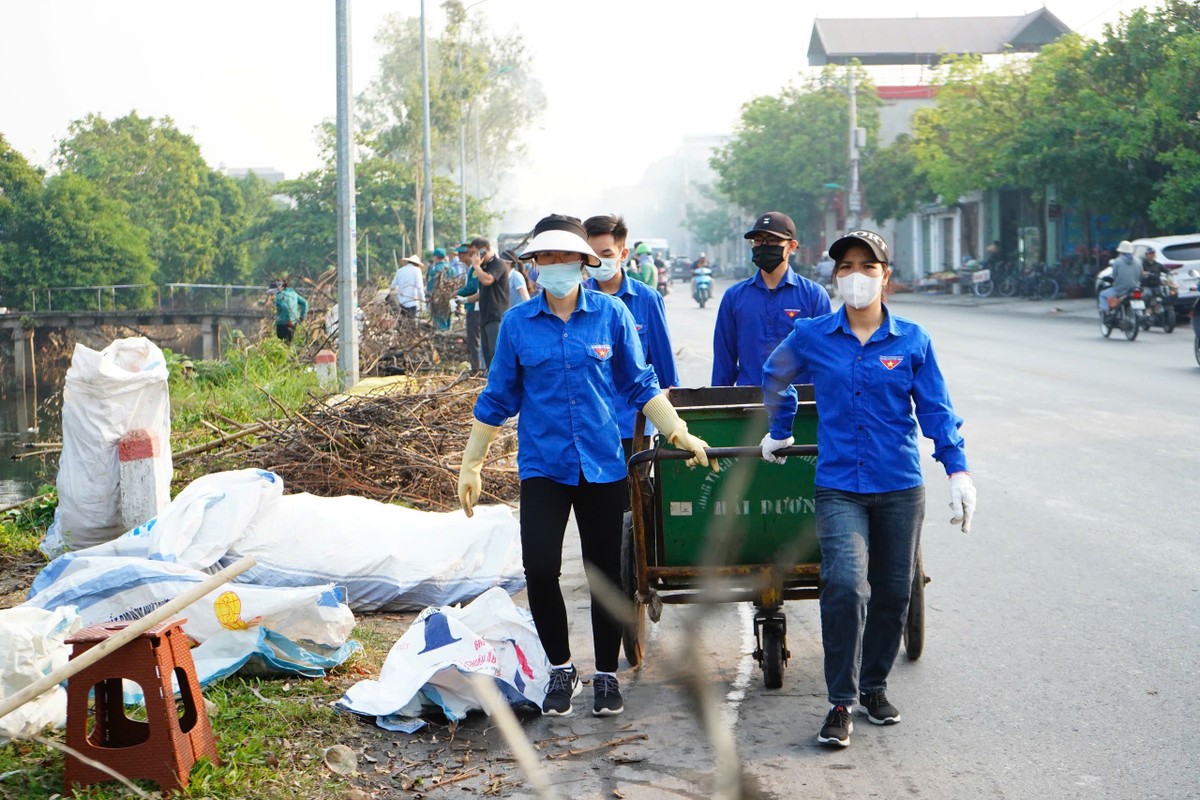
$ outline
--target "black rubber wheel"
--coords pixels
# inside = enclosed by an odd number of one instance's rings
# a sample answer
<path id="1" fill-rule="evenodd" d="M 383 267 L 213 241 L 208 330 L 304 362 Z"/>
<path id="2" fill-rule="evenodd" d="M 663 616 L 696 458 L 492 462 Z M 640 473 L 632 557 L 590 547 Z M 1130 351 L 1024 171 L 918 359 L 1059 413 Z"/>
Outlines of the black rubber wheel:
<path id="1" fill-rule="evenodd" d="M 1194 338 L 1194 351 L 1195 359 L 1200 366 L 1200 334 Z"/>
<path id="2" fill-rule="evenodd" d="M 1141 327 L 1139 318 L 1134 312 L 1132 308 L 1126 306 L 1121 309 L 1121 327 L 1127 340 L 1134 341 L 1137 337 Z"/>
<path id="3" fill-rule="evenodd" d="M 1018 284 L 1015 278 L 1010 276 L 1002 279 L 996 289 L 1002 297 L 1013 297 L 1017 292 Z"/>
<path id="4" fill-rule="evenodd" d="M 1059 288 L 1058 282 L 1055 279 L 1045 276 L 1037 279 L 1035 292 L 1036 290 L 1037 299 L 1051 300 L 1058 296 Z"/>
<path id="5" fill-rule="evenodd" d="M 1177 324 L 1177 315 L 1175 309 L 1172 307 L 1167 307 L 1163 313 L 1163 327 L 1164 333 L 1172 333 Z"/>
<path id="6" fill-rule="evenodd" d="M 782 687 L 784 639 L 782 624 L 768 620 L 763 624 L 762 635 L 762 645 L 763 649 L 762 668 L 765 687 L 769 689 L 778 689 Z"/>
<path id="7" fill-rule="evenodd" d="M 1106 313 L 1104 312 L 1100 312 L 1100 331 L 1105 338 L 1110 337 L 1113 327 Z"/>
<path id="8" fill-rule="evenodd" d="M 627 661 L 631 667 L 636 667 L 641 663 L 643 655 L 643 644 L 645 640 L 646 617 L 647 611 L 645 604 L 638 603 L 636 597 L 636 568 L 633 538 L 632 512 L 625 512 L 621 544 L 621 588 L 623 596 L 632 604 L 633 622 L 623 626 L 622 637 L 622 646 Z"/>
<path id="9" fill-rule="evenodd" d="M 921 552 L 918 550 L 911 588 L 908 613 L 903 632 L 903 637 L 906 655 L 911 662 L 919 659 L 923 651 L 925 634 L 924 627 L 925 608 L 924 601 L 924 590 L 926 581 L 923 566 Z"/>

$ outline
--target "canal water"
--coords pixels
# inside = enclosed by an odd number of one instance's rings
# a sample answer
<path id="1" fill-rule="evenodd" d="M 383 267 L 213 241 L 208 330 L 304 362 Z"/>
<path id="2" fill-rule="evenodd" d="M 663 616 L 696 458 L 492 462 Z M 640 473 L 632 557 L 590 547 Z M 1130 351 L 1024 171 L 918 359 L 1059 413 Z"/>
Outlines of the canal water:
<path id="1" fill-rule="evenodd" d="M 53 484 L 58 462 L 57 454 L 40 458 L 12 459 L 14 454 L 31 452 L 29 448 L 21 447 L 24 443 L 60 440 L 60 419 L 45 419 L 46 414 L 38 415 L 38 405 L 58 390 L 59 386 L 42 386 L 35 389 L 9 388 L 0 394 L 0 507 L 31 497 L 42 483 Z"/>

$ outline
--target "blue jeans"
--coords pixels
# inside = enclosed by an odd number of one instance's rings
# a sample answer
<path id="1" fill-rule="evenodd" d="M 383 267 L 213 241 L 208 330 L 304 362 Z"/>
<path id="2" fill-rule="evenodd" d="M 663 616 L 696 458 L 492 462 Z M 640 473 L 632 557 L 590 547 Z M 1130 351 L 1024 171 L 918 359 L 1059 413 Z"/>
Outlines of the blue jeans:
<path id="1" fill-rule="evenodd" d="M 819 487 L 815 491 L 816 524 L 821 550 L 821 577 L 824 584 L 820 599 L 825 674 L 829 703 L 851 708 L 862 693 L 886 688 L 886 680 L 897 654 L 908 609 L 913 573 L 925 506 L 924 486 L 911 489 L 877 494 L 860 494 Z"/>
<path id="2" fill-rule="evenodd" d="M 1117 296 L 1124 293 L 1119 293 L 1114 287 L 1110 286 L 1101 291 L 1098 296 L 1099 311 L 1102 314 L 1108 311 L 1108 297 Z"/>

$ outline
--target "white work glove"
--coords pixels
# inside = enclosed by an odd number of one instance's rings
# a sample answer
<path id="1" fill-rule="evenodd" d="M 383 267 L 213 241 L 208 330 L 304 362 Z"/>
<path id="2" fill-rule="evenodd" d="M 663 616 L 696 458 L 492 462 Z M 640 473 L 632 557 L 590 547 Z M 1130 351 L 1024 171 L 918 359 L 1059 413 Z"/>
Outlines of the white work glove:
<path id="1" fill-rule="evenodd" d="M 666 436 L 669 442 L 679 448 L 691 451 L 694 457 L 685 461 L 686 466 L 693 467 L 697 465 L 710 466 L 714 472 L 720 472 L 718 459 L 709 460 L 705 450 L 709 446 L 706 442 L 689 433 L 686 423 L 681 419 L 665 395 L 659 394 L 644 405 L 642 410 L 644 414 L 658 430 Z"/>
<path id="2" fill-rule="evenodd" d="M 794 438 L 791 435 L 784 439 L 774 439 L 768 431 L 761 441 L 760 445 L 762 452 L 762 458 L 769 463 L 778 464 L 782 464 L 786 463 L 787 457 L 779 457 L 774 455 L 775 451 L 791 446 L 794 442 Z"/>
<path id="3" fill-rule="evenodd" d="M 954 515 L 950 520 L 951 524 L 961 524 L 962 533 L 969 533 L 972 519 L 976 506 L 976 491 L 969 472 L 958 472 L 949 476 L 951 501 L 950 506 Z"/>
<path id="4" fill-rule="evenodd" d="M 473 517 L 473 507 L 479 498 L 482 490 L 481 469 L 491 443 L 500 428 L 492 426 L 475 419 L 463 454 L 458 483 L 458 494 L 461 506 L 468 518 Z"/>

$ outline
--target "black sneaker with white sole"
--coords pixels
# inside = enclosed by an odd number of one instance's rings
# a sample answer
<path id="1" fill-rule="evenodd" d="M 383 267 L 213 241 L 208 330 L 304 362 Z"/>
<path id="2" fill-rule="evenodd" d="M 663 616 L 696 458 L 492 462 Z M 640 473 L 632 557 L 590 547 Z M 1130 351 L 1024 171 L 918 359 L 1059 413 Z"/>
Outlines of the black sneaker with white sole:
<path id="1" fill-rule="evenodd" d="M 550 673 L 547 693 L 542 706 L 542 713 L 546 715 L 555 715 L 566 716 L 572 713 L 572 699 L 582 691 L 582 685 L 578 677 L 577 670 L 572 666 L 563 668 L 553 668 Z"/>
<path id="2" fill-rule="evenodd" d="M 850 742 L 850 735 L 854 729 L 850 711 L 844 706 L 838 705 L 831 708 L 826 718 L 823 726 L 817 737 L 818 743 L 825 745 L 834 745 L 842 747 L 848 746 Z"/>
<path id="3" fill-rule="evenodd" d="M 617 715 L 623 712 L 623 700 L 616 677 L 608 674 L 597 674 L 593 679 L 594 700 L 593 713 L 596 716 Z"/>
<path id="4" fill-rule="evenodd" d="M 898 723 L 901 719 L 900 713 L 894 705 L 889 702 L 883 689 L 861 693 L 860 698 L 860 707 L 867 716 L 870 722 L 877 725 L 890 725 Z"/>

